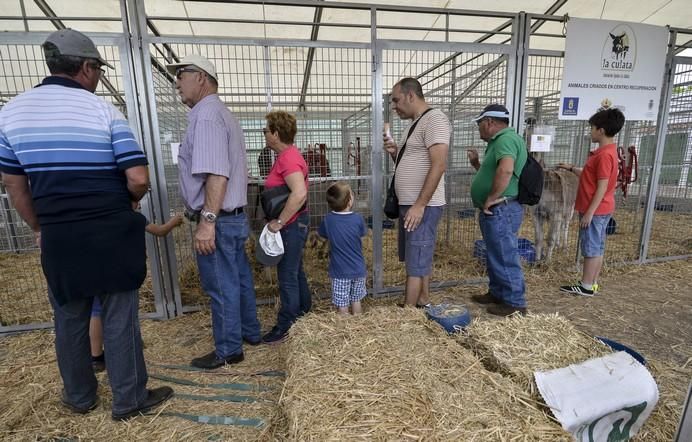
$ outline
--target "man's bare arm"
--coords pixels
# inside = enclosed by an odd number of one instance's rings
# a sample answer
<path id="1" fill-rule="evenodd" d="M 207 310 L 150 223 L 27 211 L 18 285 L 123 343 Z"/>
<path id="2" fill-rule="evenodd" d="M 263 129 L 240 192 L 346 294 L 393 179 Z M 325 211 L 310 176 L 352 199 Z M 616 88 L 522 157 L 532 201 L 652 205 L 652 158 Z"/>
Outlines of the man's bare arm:
<path id="1" fill-rule="evenodd" d="M 18 175 L 2 173 L 2 181 L 6 188 L 12 205 L 16 209 L 20 216 L 29 226 L 35 232 L 39 232 L 40 228 L 36 214 L 33 205 L 33 200 L 27 175 Z"/>

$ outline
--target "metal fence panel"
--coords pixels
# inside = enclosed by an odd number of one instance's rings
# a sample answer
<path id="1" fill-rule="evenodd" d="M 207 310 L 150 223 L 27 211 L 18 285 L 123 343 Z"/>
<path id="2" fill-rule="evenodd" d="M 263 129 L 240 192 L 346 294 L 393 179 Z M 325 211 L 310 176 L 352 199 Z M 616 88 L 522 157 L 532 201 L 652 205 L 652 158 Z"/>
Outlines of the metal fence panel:
<path id="1" fill-rule="evenodd" d="M 559 56 L 539 55 L 530 55 L 527 92 L 526 97 L 526 116 L 530 133 L 530 125 L 554 127 L 555 135 L 551 152 L 535 154 L 544 164 L 547 172 L 556 169 L 557 163 L 567 163 L 582 166 L 586 161 L 589 151 L 593 147 L 590 139 L 588 122 L 558 120 L 560 90 L 563 58 Z M 655 132 L 655 122 L 647 121 L 628 121 L 616 138 L 616 144 L 626 149 L 632 145 L 637 149 L 640 178 L 626 187 L 626 193 L 620 185 L 616 190 L 616 209 L 613 217 L 615 224 L 608 232 L 605 259 L 612 264 L 636 261 L 639 257 L 640 233 L 643 225 L 644 213 L 643 205 L 646 199 L 648 174 L 653 166 L 653 155 L 647 149 L 647 137 L 652 137 Z M 561 247 L 556 247 L 553 259 L 569 261 L 578 257 L 578 214 L 574 214 L 563 234 L 567 233 L 567 241 L 562 241 Z M 535 220 L 534 211 L 530 209 L 521 230 L 535 243 L 537 240 L 534 225 Z M 565 180 L 560 182 L 547 178 L 544 193 L 561 195 Z M 556 203 L 548 209 L 554 213 L 561 212 L 562 206 Z M 547 232 L 550 224 L 546 223 L 542 232 Z M 571 186 L 576 185 L 576 180 L 570 180 Z M 546 242 L 550 239 L 546 233 Z M 569 210 L 565 216 L 570 216 Z"/>
<path id="2" fill-rule="evenodd" d="M 158 41 L 151 46 L 151 52 L 163 66 L 175 57 L 195 52 L 207 57 L 216 66 L 219 77 L 219 95 L 241 123 L 246 141 L 249 180 L 247 212 L 254 232 L 246 247 L 254 266 L 255 287 L 260 302 L 277 295 L 278 289 L 274 269 L 266 269 L 254 263 L 254 235 L 258 234 L 264 224 L 259 206 L 259 193 L 271 163 L 263 160 L 274 156 L 264 151 L 265 142 L 262 130 L 265 125 L 264 116 L 269 108 L 287 111 L 296 115 L 298 122 L 298 131 L 295 142 L 311 168 L 308 202 L 311 229 L 315 229 L 327 211 L 325 189 L 337 179 L 350 182 L 356 197 L 355 210 L 369 217 L 370 116 L 370 51 L 362 47 L 335 47 L 267 46 L 220 41 L 178 42 L 174 39 L 166 39 L 165 46 Z M 182 141 L 187 123 L 187 110 L 175 92 L 174 79 L 156 70 L 153 78 L 162 151 L 160 157 L 164 161 L 166 187 L 172 212 L 182 212 L 183 206 L 178 187 L 177 167 L 174 161 L 171 145 Z M 187 224 L 174 232 L 179 281 L 183 306 L 188 307 L 208 302 L 201 290 L 192 245 L 195 224 Z M 306 268 L 312 268 L 308 275 L 313 292 L 324 293 L 330 291 L 326 269 L 326 250 L 319 242 L 316 247 L 307 247 L 305 253 Z"/>
<path id="3" fill-rule="evenodd" d="M 481 237 L 469 193 L 473 171 L 467 160 L 466 149 L 476 147 L 482 155 L 485 145 L 471 119 L 488 103 L 506 103 L 507 95 L 525 92 L 523 109 L 527 124 L 518 131 L 528 138 L 536 126 L 552 126 L 555 131 L 553 151 L 539 155 L 548 171 L 561 161 L 582 165 L 588 156 L 590 144 L 588 123 L 557 120 L 563 59 L 561 52 L 530 51 L 525 79 L 518 62 L 521 44 L 463 44 L 376 40 L 375 30 L 371 35 L 381 70 L 373 71 L 373 53 L 368 44 L 327 42 L 251 40 L 241 42 L 222 38 L 175 37 L 143 37 L 149 46 L 132 49 L 146 52 L 144 63 L 151 63 L 151 77 L 136 70 L 132 79 L 126 38 L 120 35 L 100 34 L 94 36 L 101 52 L 117 69 L 107 73 L 97 92 L 127 114 L 127 105 L 134 105 L 134 84 L 152 86 L 158 139 L 145 148 L 156 164 L 157 190 L 165 193 L 170 210 L 161 210 L 166 204 L 148 197 L 144 210 L 158 224 L 184 208 L 178 191 L 175 145 L 181 142 L 186 128 L 188 111 L 175 92 L 175 79 L 166 72 L 164 65 L 189 53 L 199 53 L 214 62 L 219 74 L 219 95 L 241 122 L 247 143 L 249 184 L 247 212 L 256 235 L 262 224 L 258 195 L 266 172 L 260 160 L 264 147 L 264 115 L 270 107 L 296 113 L 299 127 L 296 142 L 310 166 L 309 208 L 311 229 L 316 228 L 327 211 L 325 190 L 335 180 L 349 181 L 356 195 L 356 209 L 372 224 L 373 213 L 380 218 L 382 202 L 379 187 L 386 188 L 391 178 L 392 162 L 385 158 L 381 169 L 371 171 L 371 164 L 379 165 L 379 157 L 373 157 L 375 110 L 384 105 L 384 121 L 392 122 L 392 132 L 398 139 L 408 124 L 391 115 L 388 93 L 399 78 L 412 75 L 421 81 L 428 103 L 444 111 L 452 123 L 448 169 L 445 177 L 447 204 L 439 227 L 433 279 L 438 284 L 451 283 L 483 276 L 484 266 L 474 256 L 474 246 Z M 692 123 L 692 60 L 678 57 L 654 210 L 647 258 L 654 259 L 692 254 L 691 214 L 692 142 L 690 127 Z M 42 321 L 49 321 L 51 314 L 33 235 L 12 208 L 0 182 L 0 330 L 21 328 Z M 620 146 L 634 145 L 639 158 L 638 179 L 624 190 L 617 190 L 616 233 L 609 236 L 606 257 L 609 263 L 631 262 L 640 258 L 643 225 L 656 144 L 656 122 L 627 122 L 617 139 Z M 47 73 L 40 44 L 48 33 L 5 33 L 0 41 L 0 105 L 39 82 Z M 161 263 L 151 262 L 154 273 L 177 276 L 184 308 L 208 302 L 200 287 L 192 242 L 194 225 L 188 224 L 172 232 L 175 249 L 175 268 L 162 268 Z M 406 273 L 396 256 L 396 224 L 385 220 L 372 230 L 383 237 L 382 250 L 372 251 L 372 231 L 363 243 L 368 269 L 382 268 L 384 290 L 403 285 Z M 305 249 L 305 266 L 314 293 L 330 292 L 326 268 L 327 249 L 318 243 Z M 260 302 L 278 293 L 274 270 L 255 266 L 254 275 Z M 553 259 L 572 263 L 578 258 L 576 217 L 572 219 L 564 246 L 556 250 Z M 161 313 L 162 288 L 147 281 L 142 291 L 141 311 Z M 532 210 L 528 210 L 519 236 L 535 242 Z M 383 97 L 374 97 L 373 84 L 382 84 Z M 247 243 L 252 258 L 254 241 Z M 383 262 L 372 262 L 381 253 Z M 549 186 L 547 191 L 563 191 Z"/>
<path id="4" fill-rule="evenodd" d="M 417 77 L 422 84 L 427 103 L 443 111 L 448 117 L 452 126 L 452 135 L 445 181 L 447 203 L 438 230 L 438 243 L 434 260 L 432 280 L 437 284 L 478 277 L 482 270 L 473 254 L 475 241 L 480 239 L 480 231 L 476 222 L 476 212 L 470 200 L 470 183 L 475 172 L 469 164 L 466 152 L 467 148 L 476 148 L 483 159 L 484 144 L 479 137 L 477 126 L 472 120 L 488 104 L 505 101 L 507 78 L 507 57 L 500 53 L 453 52 L 430 49 L 388 49 L 383 51 L 383 89 L 388 92 L 397 81 L 406 76 Z M 405 268 L 398 262 L 396 225 L 392 222 L 383 234 L 384 287 L 399 286 L 405 282 Z M 391 122 L 393 138 L 400 140 L 411 121 L 401 121 L 391 111 L 385 110 L 385 121 Z M 394 164 L 386 158 L 383 176 L 385 189 L 389 183 Z M 384 108 L 391 109 L 391 103 L 387 101 Z"/>
<path id="5" fill-rule="evenodd" d="M 679 256 L 692 254 L 692 58 L 679 58 L 673 66 L 673 85 L 671 98 L 668 108 L 669 115 L 658 187 L 656 195 L 652 228 L 647 255 L 647 259 Z M 646 134 L 642 139 L 641 145 L 650 149 L 656 144 L 653 135 Z M 652 156 L 652 150 L 645 153 Z"/>

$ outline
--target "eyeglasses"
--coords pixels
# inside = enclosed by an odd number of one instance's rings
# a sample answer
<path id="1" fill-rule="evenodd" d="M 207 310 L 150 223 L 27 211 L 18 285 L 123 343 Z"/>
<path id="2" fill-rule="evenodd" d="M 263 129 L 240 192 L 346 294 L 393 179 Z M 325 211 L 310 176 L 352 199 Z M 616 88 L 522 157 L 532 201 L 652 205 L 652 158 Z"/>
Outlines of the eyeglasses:
<path id="1" fill-rule="evenodd" d="M 92 68 L 100 71 L 100 75 L 104 75 L 105 74 L 105 70 L 103 68 L 101 64 L 94 63 L 89 66 L 92 67 Z"/>
<path id="2" fill-rule="evenodd" d="M 189 72 L 194 73 L 198 73 L 202 71 L 196 69 L 185 67 L 180 67 L 182 68 L 178 68 L 175 72 L 176 79 L 180 80 L 181 78 L 182 73 Z"/>
<path id="3" fill-rule="evenodd" d="M 479 127 L 484 121 L 488 120 L 488 118 L 487 118 L 483 118 L 481 119 L 476 122 Z"/>

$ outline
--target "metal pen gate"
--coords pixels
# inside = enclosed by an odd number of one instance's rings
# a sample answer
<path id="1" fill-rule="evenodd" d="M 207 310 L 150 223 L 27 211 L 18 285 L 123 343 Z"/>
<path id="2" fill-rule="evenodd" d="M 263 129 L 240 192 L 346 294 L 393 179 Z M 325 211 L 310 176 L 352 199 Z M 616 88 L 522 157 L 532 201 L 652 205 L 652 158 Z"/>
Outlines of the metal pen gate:
<path id="1" fill-rule="evenodd" d="M 515 65 L 510 56 L 514 51 L 511 45 L 493 44 L 427 43 L 378 40 L 376 60 L 381 60 L 381 70 L 376 73 L 382 77 L 384 121 L 391 124 L 393 135 L 398 141 L 411 121 L 402 121 L 390 111 L 389 92 L 397 81 L 406 76 L 417 78 L 423 87 L 426 101 L 431 107 L 442 110 L 450 120 L 452 128 L 447 170 L 444 176 L 447 202 L 438 230 L 438 243 L 433 264 L 432 286 L 439 287 L 478 277 L 479 268 L 468 261 L 473 259 L 474 240 L 480 237 L 469 192 L 473 170 L 468 161 L 466 149 L 477 147 L 482 159 L 483 150 L 477 127 L 472 120 L 486 105 L 496 102 L 507 102 L 508 85 L 514 80 Z M 382 226 L 382 267 L 373 269 L 378 293 L 399 290 L 406 280 L 404 265 L 398 262 L 396 224 L 385 222 Z M 390 183 L 394 164 L 385 157 L 381 182 L 384 189 Z M 382 207 L 381 199 L 373 202 L 373 207 Z"/>
<path id="2" fill-rule="evenodd" d="M 672 58 L 670 78 L 667 93 L 663 124 L 665 137 L 658 137 L 648 134 L 642 137 L 641 146 L 650 149 L 643 153 L 654 158 L 654 152 L 658 153 L 660 172 L 657 185 L 649 187 L 652 203 L 650 231 L 644 231 L 642 235 L 642 251 L 647 261 L 669 260 L 691 255 L 692 247 L 692 178 L 692 57 L 677 57 Z"/>
<path id="3" fill-rule="evenodd" d="M 327 210 L 323 191 L 333 180 L 346 179 L 356 191 L 356 210 L 363 214 L 372 228 L 365 245 L 371 292 L 376 295 L 399 290 L 405 276 L 403 266 L 397 262 L 395 225 L 384 219 L 381 208 L 393 165 L 382 152 L 381 128 L 384 121 L 391 122 L 396 137 L 406 125 L 389 113 L 388 93 L 394 83 L 406 75 L 420 79 L 429 104 L 443 110 L 452 123 L 449 164 L 445 179 L 448 203 L 439 230 L 433 278 L 435 287 L 480 280 L 484 269 L 473 256 L 474 242 L 481 238 L 468 192 L 473 172 L 464 152 L 469 147 L 484 148 L 472 119 L 489 102 L 504 102 L 512 112 L 512 126 L 524 135 L 525 122 L 555 126 L 555 150 L 542 156 L 548 169 L 560 161 L 584 164 L 589 147 L 587 123 L 557 120 L 563 52 L 532 47 L 531 37 L 543 23 L 551 24 L 556 39 L 565 17 L 538 14 L 478 13 L 497 20 L 497 26 L 488 31 L 455 29 L 455 20 L 474 11 L 444 11 L 444 25 L 429 29 L 439 41 L 415 41 L 411 36 L 426 33 L 424 28 L 396 29 L 378 21 L 383 11 L 367 5 L 351 7 L 369 12 L 371 22 L 345 25 L 370 29 L 365 43 L 304 40 L 238 39 L 215 37 L 161 36 L 153 25 L 142 0 L 120 0 L 124 34 L 91 34 L 108 60 L 118 67 L 96 91 L 125 112 L 150 160 L 151 190 L 141 207 L 151 222 L 160 222 L 183 210 L 178 192 L 175 147 L 185 132 L 188 109 L 181 103 L 165 65 L 193 51 L 208 57 L 218 67 L 221 98 L 241 121 L 248 148 L 248 209 L 255 231 L 261 227 L 256 200 L 266 168 L 263 134 L 264 116 L 269 108 L 294 112 L 300 124 L 296 142 L 311 166 L 309 201 L 311 227 L 316 227 Z M 691 212 L 692 59 L 674 56 L 686 43 L 678 43 L 679 36 L 690 32 L 673 28 L 662 102 L 666 103 L 657 122 L 628 122 L 618 139 L 619 145 L 636 145 L 640 158 L 640 179 L 629 187 L 628 198 L 618 198 L 617 234 L 609 239 L 607 262 L 619 264 L 692 256 Z M 18 217 L 0 188 L 0 274 L 12 274 L 0 287 L 0 332 L 49 326 L 51 313 L 32 235 Z M 187 224 L 163 240 L 148 235 L 149 277 L 143 288 L 141 311 L 149 316 L 167 318 L 198 308 L 207 301 L 200 290 L 192 246 L 192 226 Z M 47 73 L 40 46 L 47 32 L 15 32 L 0 34 L 0 82 L 4 82 L 0 104 L 40 81 Z M 306 268 L 314 293 L 329 293 L 325 251 L 309 247 L 305 253 L 312 267 Z M 260 303 L 276 298 L 277 284 L 272 270 L 253 268 Z M 557 261 L 573 265 L 577 260 L 576 227 L 571 228 L 567 248 L 557 254 Z M 454 42 L 450 34 L 477 32 L 476 43 Z M 527 215 L 520 236 L 533 239 L 531 215 Z M 418 16 L 419 9 L 388 7 L 383 10 Z M 440 9 L 424 8 L 422 13 L 440 14 Z"/>
<path id="4" fill-rule="evenodd" d="M 162 66 L 193 52 L 205 56 L 216 66 L 219 79 L 219 96 L 239 120 L 244 131 L 247 150 L 247 168 L 249 176 L 247 213 L 255 236 L 263 226 L 259 202 L 259 192 L 267 171 L 263 156 L 265 144 L 262 129 L 265 125 L 264 116 L 269 109 L 295 111 L 298 121 L 296 143 L 309 164 L 310 170 L 308 203 L 311 228 L 316 228 L 327 210 L 325 195 L 326 188 L 334 181 L 345 180 L 351 184 L 357 199 L 356 209 L 367 217 L 370 204 L 370 98 L 369 48 L 367 44 L 355 45 L 300 42 L 243 41 L 218 39 L 150 37 L 149 46 L 151 54 Z M 186 128 L 188 110 L 181 104 L 176 92 L 174 79 L 167 74 L 154 71 L 153 76 L 153 91 L 156 103 L 153 126 L 158 126 L 157 153 L 165 173 L 156 177 L 158 184 L 165 192 L 171 213 L 180 213 L 184 208 L 178 192 L 176 159 L 172 147 L 181 141 Z M 207 301 L 200 288 L 192 243 L 194 225 L 186 224 L 184 228 L 175 231 L 173 237 L 176 260 L 169 265 L 177 267 L 177 281 L 183 311 L 194 310 Z M 255 263 L 253 270 L 258 303 L 269 302 L 279 292 L 273 269 L 265 269 Z M 328 278 L 325 271 L 315 269 L 309 275 L 311 289 L 323 293 L 328 290 Z M 311 82 L 303 86 L 303 67 L 309 58 L 311 65 Z M 319 260 L 320 249 L 308 249 L 305 260 Z M 246 246 L 254 264 L 254 239 Z"/>

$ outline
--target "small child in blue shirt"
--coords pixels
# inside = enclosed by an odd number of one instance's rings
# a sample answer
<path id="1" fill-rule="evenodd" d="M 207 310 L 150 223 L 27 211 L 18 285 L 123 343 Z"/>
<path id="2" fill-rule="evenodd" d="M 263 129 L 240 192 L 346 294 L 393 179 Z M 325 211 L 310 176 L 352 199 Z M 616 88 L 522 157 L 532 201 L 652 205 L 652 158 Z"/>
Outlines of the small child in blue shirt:
<path id="1" fill-rule="evenodd" d="M 361 301 L 367 294 L 366 285 L 366 269 L 365 262 L 362 252 L 362 237 L 366 235 L 367 230 L 363 217 L 359 214 L 351 211 L 354 201 L 354 195 L 348 183 L 340 181 L 333 184 L 328 188 L 326 197 L 331 212 L 326 215 L 318 230 L 318 234 L 329 241 L 330 248 L 329 275 L 332 281 L 332 301 L 340 314 L 348 314 L 350 305 L 352 314 L 358 314 L 362 312 Z"/>

